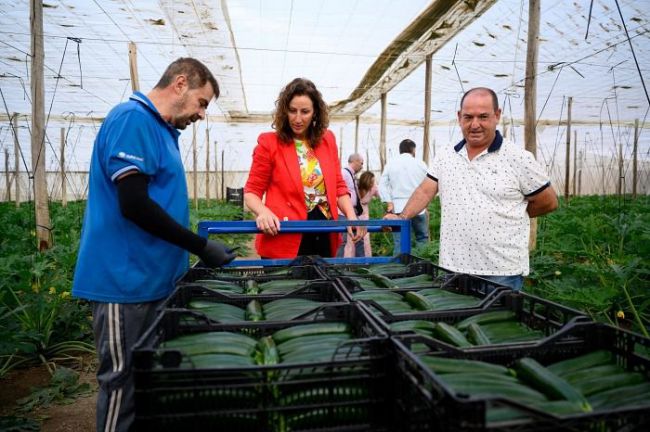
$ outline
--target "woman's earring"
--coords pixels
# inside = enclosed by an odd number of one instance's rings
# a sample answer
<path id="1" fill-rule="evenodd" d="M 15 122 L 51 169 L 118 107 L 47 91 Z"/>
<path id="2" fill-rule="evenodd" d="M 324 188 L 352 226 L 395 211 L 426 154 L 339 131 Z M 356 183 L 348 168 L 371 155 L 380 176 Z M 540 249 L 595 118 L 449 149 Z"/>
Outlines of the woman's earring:
<path id="1" fill-rule="evenodd" d="M 312 126 L 315 127 L 316 127 L 316 120 L 313 120 L 312 122 Z"/>

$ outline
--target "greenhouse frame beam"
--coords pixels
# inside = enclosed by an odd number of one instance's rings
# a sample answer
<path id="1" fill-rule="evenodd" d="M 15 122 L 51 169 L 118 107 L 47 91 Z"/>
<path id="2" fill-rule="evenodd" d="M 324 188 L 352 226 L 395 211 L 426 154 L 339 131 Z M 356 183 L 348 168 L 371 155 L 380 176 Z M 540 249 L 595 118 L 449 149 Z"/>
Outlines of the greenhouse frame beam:
<path id="1" fill-rule="evenodd" d="M 422 64 L 428 56 L 436 52 L 473 21 L 479 17 L 494 4 L 497 0 L 434 0 L 399 36 L 383 51 L 367 72 L 350 96 L 344 100 L 333 103 L 330 108 L 332 114 L 345 113 L 354 116 L 364 112 L 380 99 L 382 94 L 386 94 Z"/>
<path id="2" fill-rule="evenodd" d="M 252 124 L 263 123 L 269 123 L 273 120 L 271 114 L 253 114 L 239 117 L 228 117 L 221 115 L 208 115 L 207 118 L 210 123 Z M 397 126 L 425 127 L 423 120 L 417 120 L 388 118 L 386 124 Z M 74 116 L 74 125 L 80 124 L 100 126 L 105 117 Z M 566 126 L 566 120 L 548 119 L 541 119 L 537 121 L 537 126 Z M 346 115 L 335 115 L 330 117 L 330 123 L 344 123 L 356 121 L 356 116 Z M 602 121 L 594 120 L 580 120 L 572 119 L 571 126 L 597 126 L 602 125 Z M 70 119 L 68 115 L 57 115 L 51 114 L 48 119 L 51 124 L 61 123 L 70 124 Z M 373 115 L 359 116 L 359 122 L 363 124 L 379 124 L 382 119 Z M 447 126 L 456 121 L 455 117 L 444 120 L 430 120 L 430 126 Z M 607 121 L 613 126 L 634 127 L 636 120 Z M 525 123 L 523 119 L 506 119 L 508 125 L 521 126 Z M 16 116 L 31 123 L 31 114 L 19 113 Z M 11 123 L 11 118 L 5 114 L 0 114 L 0 123 Z M 650 121 L 639 126 L 640 129 L 650 129 Z"/>

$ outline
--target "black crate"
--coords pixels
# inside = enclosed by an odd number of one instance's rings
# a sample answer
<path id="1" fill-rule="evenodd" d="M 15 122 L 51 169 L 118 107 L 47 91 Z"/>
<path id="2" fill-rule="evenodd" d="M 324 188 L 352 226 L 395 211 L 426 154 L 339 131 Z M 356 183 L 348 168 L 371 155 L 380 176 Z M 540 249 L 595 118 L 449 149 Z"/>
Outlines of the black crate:
<path id="1" fill-rule="evenodd" d="M 348 304 L 323 308 L 318 316 L 313 317 L 312 322 L 342 321 L 350 324 L 354 338 L 341 348 L 330 361 L 306 364 L 286 364 L 232 368 L 192 369 L 188 360 L 180 351 L 158 349 L 160 342 L 184 334 L 208 331 L 225 331 L 240 332 L 259 339 L 296 323 L 249 323 L 232 325 L 208 323 L 190 324 L 183 318 L 189 312 L 180 310 L 164 310 L 134 348 L 134 364 L 136 415 L 135 423 L 138 430 L 235 430 L 239 431 L 310 430 L 336 431 L 341 430 L 390 430 L 388 411 L 391 392 L 388 371 L 387 337 L 356 305 Z"/>
<path id="2" fill-rule="evenodd" d="M 476 297 L 482 299 L 479 305 L 473 308 L 455 309 L 440 311 L 417 311 L 407 314 L 393 314 L 374 301 L 370 300 L 354 300 L 352 295 L 365 290 L 346 278 L 337 278 L 341 285 L 343 293 L 347 295 L 349 300 L 360 303 L 374 316 L 385 322 L 391 322 L 403 317 L 413 319 L 436 317 L 443 319 L 450 320 L 459 313 L 480 312 L 495 307 L 504 306 L 505 300 L 501 294 L 512 292 L 509 288 L 502 287 L 492 282 L 475 276 L 460 274 L 454 274 L 445 278 L 445 282 L 439 285 L 430 283 L 417 288 L 386 289 L 386 291 L 403 295 L 410 291 L 418 291 L 422 289 L 437 288 L 458 294 Z"/>
<path id="3" fill-rule="evenodd" d="M 417 270 L 403 277 L 410 277 L 419 276 L 425 274 L 432 276 L 432 280 L 420 283 L 416 286 L 400 287 L 399 282 L 396 283 L 396 287 L 388 288 L 371 288 L 374 289 L 386 289 L 392 292 L 402 292 L 433 288 L 443 288 L 461 293 L 473 293 L 485 297 L 495 291 L 502 290 L 509 290 L 511 289 L 477 276 L 455 273 L 446 270 L 430 263 L 424 264 L 423 262 Z M 367 289 L 360 285 L 359 281 L 347 276 L 342 276 L 337 278 L 342 284 L 346 291 L 351 294 Z M 397 277 L 390 276 L 389 279 L 396 280 Z M 357 277 L 363 277 L 362 274 Z"/>
<path id="4" fill-rule="evenodd" d="M 422 312 L 416 312 L 412 314 L 392 314 L 373 302 L 368 302 L 364 307 L 372 306 L 378 309 L 383 309 L 379 312 L 375 311 L 374 316 L 381 327 L 388 333 L 394 335 L 398 334 L 390 330 L 390 325 L 394 323 L 412 320 L 421 320 L 435 322 L 443 322 L 453 325 L 468 317 L 487 312 L 504 311 L 514 312 L 517 321 L 534 330 L 542 331 L 545 336 L 541 339 L 532 341 L 511 343 L 516 345 L 523 344 L 543 344 L 549 338 L 571 337 L 574 324 L 588 322 L 592 320 L 579 311 L 526 293 L 504 290 L 495 291 L 483 302 L 482 307 L 475 309 L 457 309 L 444 311 Z M 503 343 L 498 345 L 478 346 L 466 349 L 483 349 L 487 347 L 511 345 Z M 436 341 L 444 346 L 445 350 L 460 349 L 451 346 L 441 341 Z"/>
<path id="5" fill-rule="evenodd" d="M 211 269 L 199 267 L 193 267 L 179 280 L 177 284 L 194 283 L 198 280 L 216 280 L 225 281 L 243 284 L 249 280 L 254 280 L 257 282 L 265 282 L 274 280 L 289 279 L 320 280 L 328 279 L 318 267 L 310 265 L 299 265 L 301 266 L 255 267 L 232 267 L 216 269 Z"/>
<path id="6" fill-rule="evenodd" d="M 582 323 L 573 327 L 574 336 L 568 339 L 557 338 L 539 346 L 521 346 L 504 349 L 488 349 L 480 351 L 439 351 L 440 347 L 429 339 L 416 336 L 392 337 L 396 352 L 396 414 L 404 420 L 402 431 L 427 431 L 431 430 L 450 431 L 580 431 L 646 431 L 650 425 L 650 394 L 646 404 L 627 408 L 604 410 L 581 414 L 559 417 L 542 412 L 511 399 L 496 397 L 473 397 L 456 394 L 448 387 L 413 353 L 414 345 L 431 347 L 431 353 L 444 357 L 479 360 L 511 367 L 517 358 L 530 357 L 545 365 L 601 349 L 612 352 L 618 364 L 626 369 L 643 373 L 650 381 L 650 339 L 600 323 Z M 494 406 L 514 408 L 526 414 L 528 418 L 497 423 L 486 423 L 486 410 Z"/>
<path id="7" fill-rule="evenodd" d="M 452 273 L 439 267 L 427 260 L 408 254 L 401 254 L 391 258 L 390 263 L 403 264 L 406 268 L 382 274 L 385 276 L 391 278 L 412 276 L 424 273 L 431 272 L 438 274 L 450 274 Z M 379 266 L 385 264 L 332 264 L 321 261 L 316 263 L 323 271 L 327 275 L 334 278 L 339 277 L 343 277 L 356 270 L 372 268 L 374 266 Z"/>

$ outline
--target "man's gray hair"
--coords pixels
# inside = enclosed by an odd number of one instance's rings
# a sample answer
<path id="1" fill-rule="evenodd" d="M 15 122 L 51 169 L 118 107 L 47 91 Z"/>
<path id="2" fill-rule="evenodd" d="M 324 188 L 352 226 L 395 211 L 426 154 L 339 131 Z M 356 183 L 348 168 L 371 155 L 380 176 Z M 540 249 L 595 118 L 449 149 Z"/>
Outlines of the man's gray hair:
<path id="1" fill-rule="evenodd" d="M 350 155 L 348 159 L 348 163 L 351 163 L 358 160 L 362 160 L 364 158 L 358 153 L 354 153 Z"/>

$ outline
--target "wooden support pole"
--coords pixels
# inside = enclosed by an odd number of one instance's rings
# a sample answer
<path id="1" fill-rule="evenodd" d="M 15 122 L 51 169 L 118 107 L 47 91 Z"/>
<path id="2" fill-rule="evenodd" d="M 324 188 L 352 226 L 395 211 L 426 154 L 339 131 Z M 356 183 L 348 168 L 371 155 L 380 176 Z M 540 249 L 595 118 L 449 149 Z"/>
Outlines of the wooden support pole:
<path id="1" fill-rule="evenodd" d="M 12 123 L 14 142 L 14 156 L 15 160 L 14 167 L 14 183 L 15 193 L 14 195 L 16 208 L 20 207 L 20 178 L 19 174 L 20 170 L 20 148 L 18 136 L 18 114 L 14 112 Z"/>
<path id="2" fill-rule="evenodd" d="M 343 166 L 343 160 L 347 160 L 347 158 L 343 159 L 343 149 L 344 151 L 343 144 L 343 127 L 340 127 L 339 138 L 339 155 L 341 162 L 341 166 Z"/>
<path id="3" fill-rule="evenodd" d="M 578 157 L 580 164 L 580 166 L 578 170 L 577 189 L 577 195 L 580 196 L 581 194 L 581 187 L 582 167 L 583 155 L 582 150 L 581 150 Z"/>
<path id="4" fill-rule="evenodd" d="M 577 130 L 574 130 L 573 149 L 573 165 L 572 188 L 572 196 L 576 197 L 576 186 L 577 178 L 576 174 L 577 172 L 577 142 L 578 144 L 577 137 Z"/>
<path id="5" fill-rule="evenodd" d="M 633 166 L 632 173 L 633 177 L 632 184 L 632 197 L 635 198 L 637 197 L 637 193 L 638 159 L 638 152 L 639 130 L 639 120 L 635 118 L 635 123 L 633 149 Z"/>
<path id="6" fill-rule="evenodd" d="M 210 189 L 209 185 L 210 181 L 210 143 L 209 130 L 206 126 L 206 142 L 205 140 L 206 146 L 206 158 L 205 179 L 206 201 L 209 207 L 210 197 Z"/>
<path id="7" fill-rule="evenodd" d="M 428 165 L 430 156 L 429 157 L 430 149 L 429 143 L 430 137 L 430 124 L 431 102 L 431 90 L 432 68 L 432 54 L 428 54 L 426 57 L 425 86 L 425 93 L 424 114 L 423 119 L 424 123 L 423 136 L 423 162 Z"/>
<path id="8" fill-rule="evenodd" d="M 5 176 L 6 188 L 5 201 L 7 202 L 11 201 L 11 182 L 9 170 L 9 152 L 7 148 L 6 147 L 4 152 L 5 158 Z"/>
<path id="9" fill-rule="evenodd" d="M 619 196 L 625 193 L 623 184 L 624 178 L 624 167 L 623 148 L 623 144 L 621 139 L 618 146 L 618 174 L 617 191 L 617 195 Z"/>
<path id="10" fill-rule="evenodd" d="M 537 70 L 540 16 L 540 0 L 529 0 L 528 32 L 526 62 L 525 85 L 524 101 L 525 105 L 525 148 L 529 151 L 536 157 L 536 82 Z M 530 225 L 529 250 L 534 250 L 536 246 L 537 230 L 537 222 L 536 218 L 531 218 Z"/>
<path id="11" fill-rule="evenodd" d="M 359 134 L 360 116 L 356 114 L 355 119 L 355 141 L 354 148 L 355 153 L 359 153 Z M 368 161 L 365 162 L 368 163 Z"/>
<path id="12" fill-rule="evenodd" d="M 44 145 L 45 137 L 44 90 L 44 52 L 43 29 L 43 2 L 39 0 L 30 0 L 31 67 L 31 77 L 30 81 L 32 105 L 31 153 L 32 157 L 32 170 L 34 183 L 35 217 L 37 246 L 40 251 L 51 248 L 50 231 L 51 226 L 49 213 L 45 163 L 45 149 Z"/>
<path id="13" fill-rule="evenodd" d="M 369 161 L 370 161 L 369 154 L 369 150 L 370 149 L 366 148 L 366 161 L 367 165 L 366 167 L 368 171 L 371 171 L 371 165 Z"/>
<path id="14" fill-rule="evenodd" d="M 224 174 L 225 176 L 224 169 L 224 150 L 222 150 L 221 155 L 221 195 L 222 199 L 225 199 L 225 181 Z"/>
<path id="15" fill-rule="evenodd" d="M 128 46 L 129 62 L 129 66 L 132 88 L 133 93 L 140 90 L 139 82 L 138 70 L 137 61 L 137 45 L 133 42 L 129 42 Z"/>
<path id="16" fill-rule="evenodd" d="M 60 128 L 60 162 L 61 184 L 61 199 L 62 207 L 67 207 L 67 189 L 66 185 L 65 162 L 65 128 Z"/>
<path id="17" fill-rule="evenodd" d="M 215 139 L 214 144 L 214 158 L 215 180 L 215 199 L 217 200 L 221 198 L 223 200 L 223 196 L 219 197 L 219 185 L 218 166 L 219 168 L 218 161 L 218 155 L 217 142 Z"/>
<path id="18" fill-rule="evenodd" d="M 387 97 L 386 93 L 381 93 L 381 103 L 380 136 L 379 154 L 380 160 L 380 170 L 383 172 L 384 167 L 386 163 L 386 135 L 387 113 Z"/>
<path id="19" fill-rule="evenodd" d="M 197 130 L 196 123 L 193 123 L 192 140 L 192 147 L 193 171 L 192 175 L 193 181 L 192 180 L 193 186 L 193 196 L 194 206 L 195 210 L 198 210 L 198 195 L 197 162 L 197 151 L 196 136 Z"/>
<path id="20" fill-rule="evenodd" d="M 571 124 L 572 102 L 572 97 L 568 98 L 567 120 L 566 141 L 565 164 L 565 178 L 564 197 L 567 204 L 569 203 L 570 172 L 570 158 L 571 136 Z"/>

